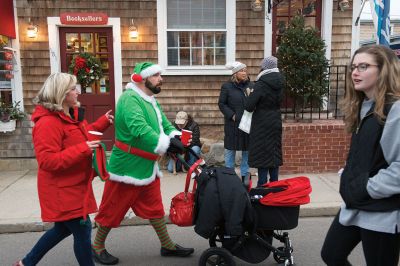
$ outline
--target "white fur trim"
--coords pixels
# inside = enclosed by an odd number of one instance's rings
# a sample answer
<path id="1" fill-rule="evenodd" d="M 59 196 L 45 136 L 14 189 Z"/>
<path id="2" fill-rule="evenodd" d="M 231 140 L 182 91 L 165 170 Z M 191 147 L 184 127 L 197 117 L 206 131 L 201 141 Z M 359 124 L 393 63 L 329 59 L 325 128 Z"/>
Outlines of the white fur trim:
<path id="1" fill-rule="evenodd" d="M 179 136 L 183 135 L 182 134 L 182 132 L 175 130 L 173 131 L 169 134 L 170 139 L 171 138 L 172 138 L 178 135 Z"/>
<path id="2" fill-rule="evenodd" d="M 162 68 L 159 65 L 155 64 L 145 69 L 140 72 L 140 77 L 141 75 L 143 79 L 147 78 L 155 74 L 160 73 L 162 72 Z"/>
<path id="3" fill-rule="evenodd" d="M 160 155 L 161 155 L 165 154 L 170 144 L 170 137 L 166 135 L 163 133 L 161 133 L 159 138 L 157 146 L 154 151 L 156 153 Z"/>
<path id="4" fill-rule="evenodd" d="M 122 176 L 112 173 L 110 173 L 110 180 L 123 183 L 130 184 L 130 185 L 143 186 L 147 185 L 151 183 L 155 180 L 156 177 L 162 178 L 163 176 L 162 172 L 160 170 L 157 162 L 155 162 L 152 175 L 149 177 L 145 179 L 138 179 L 134 177 L 128 176 Z"/>
<path id="5" fill-rule="evenodd" d="M 139 88 L 137 86 L 135 83 L 129 83 L 126 85 L 126 89 L 131 89 L 138 93 L 141 97 L 142 98 L 148 102 L 152 103 L 156 101 L 154 96 L 150 96 L 146 94 Z"/>

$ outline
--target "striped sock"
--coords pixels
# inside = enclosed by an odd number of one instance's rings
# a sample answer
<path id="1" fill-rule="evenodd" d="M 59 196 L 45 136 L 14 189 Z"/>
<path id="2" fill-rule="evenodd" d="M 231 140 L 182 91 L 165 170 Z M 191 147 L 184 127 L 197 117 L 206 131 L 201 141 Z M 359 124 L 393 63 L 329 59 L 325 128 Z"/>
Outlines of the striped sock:
<path id="1" fill-rule="evenodd" d="M 102 226 L 98 224 L 98 229 L 93 243 L 92 246 L 96 253 L 99 254 L 104 250 L 105 250 L 105 241 L 109 232 L 110 232 L 111 228 L 103 226 Z"/>
<path id="2" fill-rule="evenodd" d="M 166 224 L 164 218 L 163 216 L 163 218 L 155 219 L 151 219 L 149 220 L 155 231 L 161 243 L 161 246 L 167 249 L 171 250 L 175 250 L 175 243 L 171 240 L 167 230 Z"/>

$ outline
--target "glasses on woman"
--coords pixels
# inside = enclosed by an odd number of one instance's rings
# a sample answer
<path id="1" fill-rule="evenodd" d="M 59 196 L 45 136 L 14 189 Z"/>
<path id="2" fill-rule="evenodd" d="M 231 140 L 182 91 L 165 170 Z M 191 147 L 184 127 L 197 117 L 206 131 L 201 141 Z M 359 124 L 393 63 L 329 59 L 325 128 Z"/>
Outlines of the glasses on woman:
<path id="1" fill-rule="evenodd" d="M 353 72 L 356 68 L 358 72 L 365 72 L 370 66 L 374 66 L 378 67 L 378 65 L 371 64 L 365 63 L 361 63 L 357 65 L 351 65 L 350 67 L 350 71 Z"/>

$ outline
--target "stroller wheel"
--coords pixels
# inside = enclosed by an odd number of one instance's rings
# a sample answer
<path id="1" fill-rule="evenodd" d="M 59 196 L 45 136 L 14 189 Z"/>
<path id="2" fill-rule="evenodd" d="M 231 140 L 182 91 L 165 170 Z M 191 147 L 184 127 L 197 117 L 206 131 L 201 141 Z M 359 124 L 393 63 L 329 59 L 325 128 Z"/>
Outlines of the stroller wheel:
<path id="1" fill-rule="evenodd" d="M 281 264 L 286 263 L 283 265 L 287 266 L 285 265 L 294 265 L 292 264 L 287 264 L 287 262 L 291 263 L 291 259 L 281 255 L 276 252 L 274 252 L 273 255 L 274 258 L 277 263 Z M 282 252 L 284 252 L 284 247 L 278 247 L 277 249 Z M 291 253 L 293 251 L 292 247 L 291 249 Z"/>
<path id="2" fill-rule="evenodd" d="M 209 265 L 216 266 L 220 265 L 221 266 L 234 266 L 236 265 L 232 255 L 229 251 L 224 248 L 212 247 L 203 252 L 199 260 L 199 266 L 204 266 Z"/>

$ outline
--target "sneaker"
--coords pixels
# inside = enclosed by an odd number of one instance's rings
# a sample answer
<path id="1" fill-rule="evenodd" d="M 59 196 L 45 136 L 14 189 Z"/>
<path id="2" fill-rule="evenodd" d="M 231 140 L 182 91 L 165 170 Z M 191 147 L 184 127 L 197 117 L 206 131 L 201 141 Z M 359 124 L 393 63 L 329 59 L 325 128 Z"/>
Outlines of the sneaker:
<path id="1" fill-rule="evenodd" d="M 161 256 L 173 256 L 182 257 L 186 257 L 190 255 L 194 252 L 194 249 L 192 248 L 186 248 L 182 247 L 177 244 L 175 244 L 176 249 L 175 250 L 171 250 L 163 247 L 161 247 L 160 254 L 161 252 Z"/>
<path id="2" fill-rule="evenodd" d="M 96 251 L 92 248 L 92 256 L 95 261 L 96 262 L 105 265 L 114 265 L 118 263 L 119 261 L 119 259 L 115 257 L 108 253 L 106 249 L 102 250 L 99 255 Z"/>

